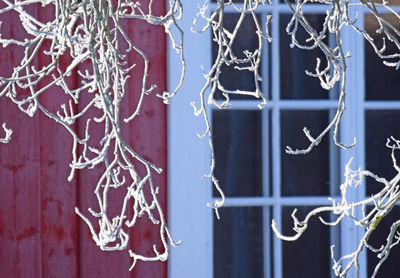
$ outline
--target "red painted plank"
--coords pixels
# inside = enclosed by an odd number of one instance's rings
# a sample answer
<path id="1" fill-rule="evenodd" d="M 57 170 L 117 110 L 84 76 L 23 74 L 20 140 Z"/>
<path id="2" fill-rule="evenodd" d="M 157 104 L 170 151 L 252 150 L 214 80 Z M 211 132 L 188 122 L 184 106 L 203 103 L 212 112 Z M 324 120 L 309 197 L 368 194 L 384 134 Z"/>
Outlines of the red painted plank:
<path id="1" fill-rule="evenodd" d="M 76 179 L 68 183 L 69 168 L 72 158 L 72 137 L 66 129 L 39 111 L 40 163 L 41 207 L 41 249 L 42 269 L 43 277 L 71 278 L 79 276 L 79 251 L 77 229 L 78 218 L 73 209 L 77 204 L 77 188 Z M 53 86 L 40 96 L 40 102 L 46 109 L 54 114 L 58 111 L 62 111 L 60 104 L 68 104 L 69 99 L 61 88 Z M 54 6 L 38 7 L 39 20 L 43 22 L 53 21 L 54 15 Z M 39 68 L 48 65 L 51 61 L 49 55 L 39 54 Z M 60 63 L 61 67 L 65 69 L 72 60 L 68 53 L 61 56 Z M 68 85 L 75 86 L 77 73 L 73 73 L 66 81 Z M 49 76 L 39 83 L 40 88 L 49 83 L 53 79 Z M 49 41 L 42 46 L 41 53 L 50 49 Z"/>
<path id="2" fill-rule="evenodd" d="M 66 130 L 42 114 L 31 119 L 3 98 L 0 101 L 0 121 L 8 121 L 8 126 L 14 129 L 13 139 L 10 144 L 0 145 L 0 274 L 5 277 L 166 277 L 166 263 L 138 263 L 132 272 L 128 272 L 131 262 L 127 251 L 117 252 L 102 252 L 95 244 L 85 223 L 74 214 L 73 207 L 77 204 L 83 213 L 88 215 L 87 208 L 97 209 L 97 201 L 93 192 L 102 169 L 79 171 L 72 183 L 67 183 L 68 165 L 71 160 L 70 148 L 72 140 Z M 166 108 L 160 99 L 152 95 L 145 100 L 141 115 L 127 126 L 124 133 L 140 154 L 164 169 L 162 176 L 154 175 L 154 183 L 160 186 L 159 197 L 166 214 Z M 166 88 L 166 73 L 165 34 L 162 27 L 155 28 L 141 21 L 131 21 L 124 23 L 140 48 L 145 49 L 150 60 L 149 77 L 149 84 L 157 84 L 159 93 Z M 144 225 L 136 228 L 130 235 L 131 243 L 130 247 L 136 251 L 151 255 L 154 241 L 160 250 L 159 227 L 143 220 Z M 10 73 L 11 65 L 15 65 L 22 54 L 21 50 L 11 49 L 0 50 L 0 74 Z M 22 27 L 17 24 L 18 15 L 10 13 L 0 18 L 10 25 L 2 25 L 3 36 L 23 36 Z M 62 92 L 56 89 L 51 89 L 40 97 L 41 102 L 53 112 L 57 110 L 59 104 L 65 99 Z M 122 109 L 126 111 L 136 103 L 138 90 L 142 76 L 132 76 L 129 82 L 129 100 Z M 158 0 L 153 3 L 154 10 L 161 15 L 165 10 L 164 1 Z M 131 56 L 129 61 L 137 63 L 135 74 L 143 67 L 142 61 L 136 56 Z M 103 131 L 93 125 L 92 140 L 101 137 Z M 77 123 L 76 128 L 83 138 L 85 118 Z M 45 20 L 51 14 L 40 9 L 40 19 Z M 41 55 L 39 64 L 45 64 L 47 58 Z M 81 100 L 80 108 L 86 100 L 84 95 Z M 68 63 L 67 56 L 61 63 Z M 73 77 L 71 83 L 79 81 Z M 122 192 L 116 199 L 123 196 Z"/>
<path id="3" fill-rule="evenodd" d="M 0 235 L 1 244 L 0 263 L 0 271 L 4 277 L 75 277 L 77 272 L 76 264 L 76 217 L 73 212 L 75 201 L 74 187 L 66 183 L 67 169 L 70 157 L 65 147 L 69 145 L 65 132 L 47 118 L 38 114 L 31 118 L 19 111 L 14 105 L 2 98 L 1 120 L 8 122 L 15 132 L 10 144 L 2 145 L 1 156 L 1 168 L 0 173 L 2 189 Z M 0 18 L 9 25 L 3 24 L 2 32 L 4 37 L 22 37 L 24 33 L 17 14 L 11 12 Z M 1 67 L 1 75 L 9 75 L 13 66 L 18 64 L 23 50 L 15 46 L 1 51 L 2 57 L 1 64 L 6 66 Z M 41 97 L 44 105 L 54 103 L 54 90 L 48 95 Z M 33 6 L 30 10 L 36 10 Z M 32 15 L 37 15 L 36 11 Z"/>
<path id="4" fill-rule="evenodd" d="M 141 113 L 137 118 L 133 120 L 133 129 L 130 138 L 130 144 L 134 146 L 139 154 L 163 169 L 161 176 L 153 172 L 154 184 L 160 187 L 158 197 L 163 209 L 164 216 L 166 219 L 167 195 L 167 143 L 166 106 L 155 94 L 161 94 L 166 88 L 166 40 L 164 28 L 160 26 L 156 27 L 150 25 L 142 21 L 131 21 L 128 26 L 128 33 L 136 43 L 139 48 L 145 50 L 145 53 L 150 61 L 148 73 L 148 87 L 152 84 L 156 84 L 158 89 L 149 96 L 145 97 Z M 144 225 L 137 229 L 133 230 L 135 234 L 131 236 L 131 248 L 138 253 L 143 253 L 149 255 L 154 255 L 153 250 L 153 244 L 155 244 L 160 253 L 164 251 L 159 236 L 159 227 L 150 223 L 147 217 L 143 217 L 137 225 Z M 133 277 L 156 277 L 158 278 L 167 277 L 167 262 L 141 262 L 139 261 L 133 270 Z M 140 91 L 140 84 L 135 80 L 141 80 L 142 76 L 139 74 L 144 65 L 143 61 L 137 54 L 130 57 L 130 63 L 135 63 L 138 70 L 129 81 L 128 87 L 129 91 L 136 92 Z M 156 1 L 153 4 L 153 13 L 157 15 L 165 14 L 165 1 Z M 129 107 L 136 107 L 137 101 L 137 94 L 130 94 L 130 102 Z"/>
<path id="5" fill-rule="evenodd" d="M 40 277 L 40 230 L 38 213 L 39 209 L 39 177 L 38 131 L 38 117 L 31 118 L 20 112 L 16 106 L 6 99 L 1 98 L 0 122 L 7 122 L 7 126 L 15 131 L 10 144 L 0 144 L 0 160 L 0 272 L 2 277 Z M 9 75 L 13 70 L 9 65 L 16 65 L 21 58 L 22 51 L 16 47 L 10 47 L 1 51 L 0 74 Z M 14 13 L 10 13 L 1 17 L 3 37 L 20 36 L 24 34 L 22 26 L 16 24 L 18 16 Z M 3 138 L 3 129 L 0 134 Z"/>
<path id="6" fill-rule="evenodd" d="M 80 249 L 80 271 L 81 277 L 96 277 L 100 278 L 115 277 L 128 277 L 129 273 L 129 254 L 125 251 L 119 251 L 109 252 L 101 251 L 94 241 L 88 227 L 84 221 L 80 219 L 79 223 Z M 79 208 L 82 213 L 91 220 L 97 231 L 98 229 L 98 220 L 90 215 L 88 208 L 99 211 L 99 207 L 94 192 L 97 183 L 104 169 L 103 165 L 99 165 L 93 169 L 84 169 L 80 170 L 76 173 L 79 183 Z M 92 123 L 90 131 L 91 137 L 91 142 L 95 142 L 104 132 L 100 124 Z M 79 134 L 83 139 L 85 132 L 85 122 L 86 116 L 78 121 Z M 114 205 L 110 204 L 111 207 L 119 205 L 120 201 L 114 201 Z M 89 112 L 88 116 L 99 115 L 98 113 Z M 83 102 L 87 96 L 82 95 Z M 121 196 L 125 191 L 117 194 Z M 78 106 L 82 108 L 81 104 Z"/>
<path id="7" fill-rule="evenodd" d="M 130 258 L 127 250 L 119 251 L 101 251 L 94 241 L 87 225 L 82 219 L 79 223 L 80 247 L 80 273 L 81 277 L 94 277 L 98 278 L 117 277 L 125 278 L 129 276 Z M 82 213 L 91 220 L 93 225 L 97 232 L 99 231 L 98 220 L 89 213 L 88 208 L 92 208 L 95 211 L 99 211 L 99 205 L 94 191 L 98 181 L 105 168 L 102 164 L 98 164 L 94 169 L 84 169 L 77 171 L 77 175 L 79 182 L 79 208 Z M 92 120 L 90 124 L 90 139 L 89 144 L 100 149 L 99 142 L 104 134 L 104 123 L 97 123 Z M 114 215 L 109 212 L 116 212 L 120 206 L 126 190 L 122 189 L 117 190 L 111 189 L 109 202 L 108 215 Z M 92 109 L 83 117 L 78 120 L 78 130 L 81 138 L 85 138 L 86 123 L 88 118 L 98 117 L 103 116 L 98 109 Z M 80 96 L 79 110 L 83 109 L 88 102 L 92 100 L 93 94 L 85 92 Z M 87 62 L 78 67 L 83 72 L 87 69 L 91 74 L 93 70 L 91 63 Z M 81 146 L 78 153 L 83 151 Z M 95 156 L 90 153 L 89 157 Z"/>
<path id="8" fill-rule="evenodd" d="M 40 138 L 40 173 L 41 195 L 41 239 L 42 265 L 43 277 L 78 277 L 78 256 L 79 252 L 77 230 L 77 217 L 74 211 L 77 196 L 76 179 L 69 183 L 67 179 L 69 173 L 68 166 L 71 161 L 71 150 L 72 142 L 70 134 L 62 127 L 45 116 L 42 113 L 39 118 Z M 53 94 L 57 92 L 52 90 L 49 94 L 46 94 L 41 97 L 41 103 L 50 109 L 55 106 L 56 102 Z"/>
<path id="9" fill-rule="evenodd" d="M 164 169 L 163 174 L 160 176 L 154 173 L 154 181 L 160 188 L 159 198 L 166 213 L 166 108 L 160 99 L 154 95 L 146 97 L 140 116 L 129 124 L 123 126 L 124 134 L 129 139 L 129 143 L 134 146 L 137 152 Z M 138 262 L 130 274 L 128 269 L 132 261 L 126 251 L 108 253 L 100 252 L 91 239 L 87 226 L 81 221 L 81 229 L 82 259 L 85 258 L 86 262 L 82 261 L 82 276 L 85 277 L 94 274 L 98 277 L 116 277 L 145 277 L 159 278 L 167 276 L 166 263 L 155 262 Z M 141 50 L 142 48 L 150 60 L 149 77 L 149 84 L 157 83 L 159 93 L 166 89 L 166 60 L 165 33 L 162 27 L 154 27 L 142 21 L 130 20 L 122 23 L 128 30 L 128 34 Z M 141 254 L 153 255 L 153 244 L 157 243 L 158 248 L 162 251 L 159 236 L 159 227 L 149 222 L 144 216 L 139 222 L 137 228 L 130 233 L 130 248 Z M 136 66 L 129 79 L 127 92 L 129 101 L 124 104 L 122 108 L 123 115 L 128 115 L 128 111 L 132 112 L 132 107 L 136 106 L 138 95 L 141 85 L 143 65 L 142 60 L 138 55 L 129 55 L 129 65 L 135 62 Z M 90 172 L 85 170 L 79 174 L 79 181 L 81 185 L 80 194 L 80 208 L 88 214 L 86 208 L 91 204 L 94 209 L 98 208 L 93 197 L 93 190 L 99 176 L 92 170 Z M 160 14 L 165 11 L 164 1 L 154 1 L 153 8 Z M 79 129 L 83 132 L 85 127 L 80 125 Z M 97 260 L 98 265 L 91 264 Z M 147 6 L 143 3 L 142 7 Z"/>

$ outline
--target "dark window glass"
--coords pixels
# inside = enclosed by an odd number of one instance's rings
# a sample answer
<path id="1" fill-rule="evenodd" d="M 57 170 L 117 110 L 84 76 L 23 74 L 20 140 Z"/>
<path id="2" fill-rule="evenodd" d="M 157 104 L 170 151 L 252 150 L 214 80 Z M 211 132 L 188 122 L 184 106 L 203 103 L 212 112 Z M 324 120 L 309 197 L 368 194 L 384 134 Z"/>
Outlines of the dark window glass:
<path id="1" fill-rule="evenodd" d="M 214 278 L 241 278 L 245 277 L 258 278 L 264 277 L 263 232 L 262 207 L 228 207 L 220 209 L 221 220 L 217 220 L 214 216 Z"/>
<path id="2" fill-rule="evenodd" d="M 224 64 L 221 67 L 221 73 L 219 77 L 219 81 L 224 88 L 228 90 L 240 90 L 255 91 L 256 87 L 255 84 L 254 73 L 246 70 L 241 70 L 235 69 L 235 65 L 230 65 L 229 67 Z M 243 51 L 247 50 L 253 52 L 258 46 L 258 37 L 256 31 L 256 25 L 251 15 L 247 13 L 240 27 L 235 40 L 232 46 L 233 53 L 238 59 L 246 57 Z M 233 32 L 240 16 L 239 14 L 228 13 L 224 14 L 223 25 L 229 32 Z M 212 41 L 212 61 L 214 62 L 216 59 L 218 51 L 218 46 L 216 42 Z M 254 99 L 254 97 L 248 96 L 229 94 L 230 99 Z M 218 90 L 214 96 L 216 99 L 225 99 Z M 250 66 L 250 63 L 246 64 L 241 64 L 241 66 Z M 260 14 L 257 15 L 258 21 L 260 21 Z M 261 74 L 261 66 L 259 69 L 259 74 Z"/>
<path id="3" fill-rule="evenodd" d="M 226 196 L 257 196 L 262 195 L 262 154 L 261 111 L 235 110 L 213 110 L 212 115 L 213 137 L 215 152 L 216 163 L 215 174 Z M 214 189 L 214 197 L 219 195 Z"/>
<path id="4" fill-rule="evenodd" d="M 326 60 L 321 50 L 317 49 L 311 50 L 303 50 L 296 47 L 290 48 L 291 38 L 286 31 L 286 27 L 292 16 L 291 14 L 281 14 L 279 23 L 280 27 L 280 34 L 279 38 L 280 42 L 280 79 L 281 99 L 329 99 L 329 92 L 321 87 L 319 79 L 306 75 L 305 70 L 315 73 L 316 61 L 317 56 L 321 59 L 321 70 L 326 66 Z M 312 14 L 305 16 L 311 25 L 317 30 L 321 30 L 326 15 Z M 305 41 L 309 36 L 300 24 L 299 24 L 296 38 L 300 43 L 310 45 L 310 43 L 305 43 Z M 326 39 L 325 43 L 329 43 L 327 39 Z"/>
<path id="5" fill-rule="evenodd" d="M 388 137 L 393 136 L 397 139 L 400 139 L 400 110 L 367 110 L 365 113 L 365 133 L 366 131 L 365 144 L 366 168 L 373 173 L 390 181 L 396 174 L 398 172 L 394 169 L 391 157 L 391 150 L 385 146 Z M 367 187 L 366 194 L 370 195 L 379 191 L 383 185 L 370 178 L 366 180 Z M 397 161 L 400 161 L 399 155 L 397 153 Z"/>
<path id="6" fill-rule="evenodd" d="M 393 167 L 391 156 L 391 150 L 386 147 L 386 141 L 391 135 L 397 139 L 400 139 L 400 110 L 367 110 L 365 113 L 365 146 L 366 168 L 373 173 L 390 181 L 395 176 L 397 172 Z M 383 184 L 369 178 L 367 181 L 367 196 L 377 192 L 382 188 Z M 400 158 L 397 154 L 397 161 L 400 161 Z"/>
<path id="7" fill-rule="evenodd" d="M 290 155 L 285 152 L 286 145 L 296 149 L 300 149 L 307 148 L 310 143 L 303 132 L 304 125 L 308 128 L 311 134 L 315 137 L 328 126 L 329 110 L 312 110 L 308 111 L 296 110 L 282 110 L 280 115 L 281 131 L 281 158 L 282 180 L 282 186 L 281 191 L 283 196 L 299 196 L 326 195 L 330 194 L 329 170 L 330 166 L 329 151 L 329 138 L 324 138 L 320 144 L 309 153 L 305 155 Z"/>
<path id="8" fill-rule="evenodd" d="M 310 221 L 306 232 L 297 240 L 292 242 L 282 241 L 282 252 L 283 278 L 313 278 L 330 277 L 330 234 L 329 227 L 320 223 L 317 217 L 313 217 Z M 294 235 L 293 226 L 293 220 L 291 215 L 295 207 L 282 207 L 282 230 L 285 235 Z M 297 211 L 296 216 L 302 221 L 308 212 L 315 208 L 313 207 L 297 207 Z M 322 215 L 325 221 L 329 221 L 329 214 Z"/>
<path id="9" fill-rule="evenodd" d="M 400 206 L 395 206 L 391 212 L 384 218 L 381 221 L 374 232 L 371 235 L 368 242 L 374 248 L 378 249 L 382 246 L 386 245 L 386 239 L 390 231 L 390 228 L 393 222 L 400 219 Z M 380 269 L 376 278 L 393 278 L 398 277 L 398 269 L 400 254 L 400 250 L 399 246 L 394 246 L 396 247 L 392 248 L 388 259 L 383 263 Z M 368 277 L 371 277 L 374 271 L 376 264 L 380 261 L 377 257 L 377 253 L 373 253 L 369 249 L 367 255 L 368 273 Z"/>
<path id="10" fill-rule="evenodd" d="M 399 71 L 392 67 L 385 66 L 382 59 L 378 57 L 371 45 L 367 42 L 365 42 L 365 84 L 366 100 L 400 100 L 400 84 Z M 378 47 L 380 49 L 383 45 L 383 34 L 379 34 L 375 31 L 379 28 L 379 24 L 374 15 L 366 14 L 364 20 L 365 29 L 372 38 Z M 400 52 L 393 42 L 391 42 L 385 37 L 386 47 L 384 54 L 392 54 Z M 387 20 L 396 28 L 400 28 L 400 22 L 394 15 L 381 15 Z M 394 59 L 385 59 L 389 62 L 397 62 L 398 58 Z"/>

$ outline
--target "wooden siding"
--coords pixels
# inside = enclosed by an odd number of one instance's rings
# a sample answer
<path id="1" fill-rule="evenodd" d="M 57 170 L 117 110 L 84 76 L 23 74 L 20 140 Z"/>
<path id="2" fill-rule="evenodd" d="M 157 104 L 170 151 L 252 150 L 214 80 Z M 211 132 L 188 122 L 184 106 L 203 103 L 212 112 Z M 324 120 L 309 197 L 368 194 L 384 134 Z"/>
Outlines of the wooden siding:
<path id="1" fill-rule="evenodd" d="M 72 138 L 65 129 L 38 111 L 32 119 L 18 109 L 14 104 L 4 97 L 0 99 L 0 122 L 6 122 L 8 127 L 14 130 L 11 143 L 0 145 L 0 277 L 25 277 L 29 278 L 44 277 L 97 277 L 133 277 L 150 278 L 167 277 L 167 263 L 138 262 L 132 272 L 128 271 L 131 261 L 127 251 L 103 252 L 95 245 L 87 226 L 74 212 L 74 206 L 79 207 L 86 215 L 88 206 L 97 207 L 93 191 L 99 175 L 99 171 L 91 170 L 81 170 L 70 183 L 67 180 L 71 155 Z M 155 176 L 155 183 L 161 186 L 159 196 L 166 215 L 166 106 L 154 94 L 146 98 L 140 117 L 124 128 L 130 144 L 134 145 L 138 152 L 164 169 L 162 175 Z M 166 89 L 166 56 L 165 33 L 162 27 L 153 27 L 141 21 L 124 21 L 129 34 L 141 49 L 144 49 L 150 60 L 149 82 L 156 83 L 160 91 Z M 130 237 L 130 244 L 134 249 L 151 254 L 153 242 L 158 242 L 158 227 L 143 220 Z M 132 54 L 128 59 L 136 64 L 137 70 L 128 81 L 129 94 L 122 109 L 126 111 L 135 105 L 140 84 L 136 80 L 141 80 L 140 70 L 143 66 L 142 60 Z M 6 49 L 0 49 L 0 74 L 9 74 L 12 68 L 19 60 L 21 49 L 10 47 Z M 2 25 L 1 30 L 5 36 L 24 33 L 15 12 L 1 16 Z M 41 102 L 51 109 L 56 109 L 62 98 L 62 92 L 53 89 L 40 97 Z M 165 11 L 165 1 L 157 0 L 153 4 L 154 11 L 160 14 Z M 51 14 L 38 7 L 35 13 L 43 20 Z M 81 135 L 84 131 L 84 122 L 77 122 L 74 127 Z M 37 56 L 37 64 L 45 63 L 46 56 Z M 69 63 L 66 57 L 61 63 Z M 76 83 L 79 75 L 75 74 Z"/>

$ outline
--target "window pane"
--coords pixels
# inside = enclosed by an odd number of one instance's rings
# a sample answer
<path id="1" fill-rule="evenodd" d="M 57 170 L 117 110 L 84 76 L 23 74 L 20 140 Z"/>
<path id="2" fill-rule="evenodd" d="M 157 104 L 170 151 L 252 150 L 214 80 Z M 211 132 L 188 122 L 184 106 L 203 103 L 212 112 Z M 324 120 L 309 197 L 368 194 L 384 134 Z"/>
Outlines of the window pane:
<path id="1" fill-rule="evenodd" d="M 321 69 L 326 66 L 326 60 L 324 54 L 319 49 L 309 50 L 303 50 L 296 47 L 290 49 L 291 38 L 286 32 L 286 27 L 292 16 L 291 14 L 281 14 L 279 23 L 280 27 L 280 34 L 279 38 L 280 42 L 280 76 L 281 98 L 284 99 L 329 99 L 329 91 L 321 88 L 319 79 L 306 75 L 305 70 L 315 73 L 316 61 L 317 56 L 321 59 Z M 321 30 L 325 15 L 312 14 L 306 16 L 310 24 L 317 30 Z M 299 26 L 296 37 L 299 42 L 304 44 L 306 39 L 309 37 L 303 27 Z"/>
<path id="2" fill-rule="evenodd" d="M 228 90 L 240 90 L 255 91 L 256 87 L 254 77 L 254 73 L 246 70 L 241 70 L 235 69 L 235 65 L 227 66 L 224 64 L 221 68 L 221 73 L 219 77 L 219 81 L 224 88 Z M 236 36 L 236 38 L 232 46 L 233 53 L 238 58 L 247 58 L 243 52 L 244 50 L 253 51 L 258 48 L 258 37 L 256 31 L 256 25 L 251 15 L 247 14 L 240 27 Z M 224 14 L 223 25 L 228 31 L 233 32 L 240 16 L 239 14 L 228 13 Z M 218 45 L 212 39 L 212 61 L 214 62 L 217 56 L 218 50 Z M 254 97 L 248 96 L 230 94 L 230 99 L 254 99 Z M 219 91 L 215 95 L 215 99 L 225 99 Z M 260 21 L 260 15 L 257 14 L 258 21 Z M 250 64 L 244 64 L 240 66 L 250 66 Z M 262 74 L 260 66 L 259 74 Z"/>
<path id="3" fill-rule="evenodd" d="M 392 67 L 385 66 L 382 59 L 378 57 L 371 45 L 367 42 L 365 42 L 365 84 L 366 100 L 400 100 L 400 84 L 399 71 Z M 379 24 L 373 15 L 366 14 L 364 20 L 365 28 L 369 35 L 372 37 L 378 48 L 383 47 L 383 35 L 376 32 L 379 28 Z M 400 52 L 395 45 L 386 38 L 385 40 L 386 46 L 385 54 L 392 54 Z M 392 15 L 381 15 L 387 20 L 396 28 L 400 28 L 400 23 L 398 19 Z M 398 58 L 394 59 L 385 59 L 389 62 L 397 62 Z"/>
<path id="4" fill-rule="evenodd" d="M 309 111 L 295 110 L 283 110 L 280 115 L 281 131 L 281 143 L 282 195 L 289 196 L 330 195 L 329 168 L 330 163 L 329 148 L 329 138 L 324 138 L 320 144 L 308 154 L 304 155 L 290 155 L 285 152 L 285 147 L 289 145 L 294 149 L 308 148 L 309 142 L 302 130 L 306 125 L 315 138 L 328 124 L 329 110 L 313 110 Z"/>
<path id="5" fill-rule="evenodd" d="M 257 196 L 262 195 L 262 150 L 261 111 L 241 110 L 213 110 L 212 115 L 213 137 L 215 152 L 216 163 L 215 174 L 222 188 L 227 196 Z M 219 196 L 219 194 L 214 190 L 213 196 Z"/>
<path id="6" fill-rule="evenodd" d="M 214 278 L 241 278 L 246 277 L 259 278 L 264 277 L 263 230 L 262 207 L 229 207 L 220 209 L 221 220 L 217 220 L 214 216 Z"/>
<path id="7" fill-rule="evenodd" d="M 379 249 L 381 246 L 386 244 L 386 239 L 390 231 L 391 224 L 395 221 L 400 219 L 400 206 L 395 206 L 393 210 L 383 219 L 381 221 L 374 232 L 370 235 L 369 244 L 373 247 Z M 383 263 L 380 269 L 376 278 L 384 278 L 397 277 L 398 271 L 398 267 L 400 255 L 400 250 L 399 246 L 394 246 L 396 247 L 392 248 L 388 259 Z M 377 253 L 373 253 L 369 249 L 367 254 L 368 272 L 368 277 L 371 277 L 374 271 L 376 265 L 379 261 L 377 257 Z"/>
<path id="8" fill-rule="evenodd" d="M 329 227 L 323 224 L 316 218 L 311 218 L 307 231 L 297 240 L 292 242 L 282 241 L 282 252 L 283 278 L 293 278 L 302 277 L 313 278 L 330 277 L 330 234 Z M 285 235 L 293 235 L 293 220 L 291 215 L 295 207 L 282 207 L 282 230 Z M 300 220 L 303 220 L 307 212 L 311 211 L 315 207 L 298 207 L 296 215 Z M 329 220 L 329 214 L 323 215 L 325 221 Z"/>
<path id="9" fill-rule="evenodd" d="M 386 147 L 386 139 L 393 135 L 396 139 L 400 139 L 400 110 L 387 110 L 383 111 L 379 110 L 367 110 L 365 113 L 365 128 L 366 132 L 365 143 L 366 169 L 390 181 L 397 173 L 393 166 L 391 158 L 391 150 Z M 375 193 L 382 188 L 382 184 L 376 182 L 372 179 L 367 179 L 367 187 L 366 194 L 369 195 Z M 396 158 L 400 161 L 399 157 Z"/>

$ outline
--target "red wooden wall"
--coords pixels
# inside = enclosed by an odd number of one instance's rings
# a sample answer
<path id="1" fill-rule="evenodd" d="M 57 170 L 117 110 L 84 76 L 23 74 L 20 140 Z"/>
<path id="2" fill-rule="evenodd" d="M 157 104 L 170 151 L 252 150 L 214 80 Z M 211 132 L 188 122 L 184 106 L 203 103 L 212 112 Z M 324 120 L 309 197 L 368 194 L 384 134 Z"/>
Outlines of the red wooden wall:
<path id="1" fill-rule="evenodd" d="M 8 127 L 13 129 L 14 133 L 10 144 L 0 144 L 0 277 L 121 277 L 150 277 L 154 278 L 166 277 L 166 263 L 138 262 L 132 272 L 128 271 L 131 261 L 127 251 L 107 252 L 100 251 L 91 238 L 88 227 L 74 212 L 75 205 L 87 215 L 87 207 L 97 208 L 93 191 L 99 175 L 99 171 L 79 171 L 71 183 L 67 181 L 68 165 L 71 160 L 71 137 L 65 129 L 39 112 L 32 118 L 18 110 L 15 105 L 4 97 L 0 99 L 0 122 L 6 122 Z M 146 98 L 140 117 L 125 127 L 125 135 L 138 152 L 164 169 L 162 175 L 155 177 L 155 183 L 160 186 L 159 198 L 165 211 L 166 208 L 166 106 L 154 95 Z M 166 88 L 166 58 L 165 35 L 163 28 L 151 26 L 141 21 L 131 21 L 123 22 L 130 35 L 140 48 L 144 49 L 150 61 L 149 82 L 157 84 L 160 91 Z M 158 227 L 142 220 L 140 228 L 135 228 L 134 235 L 130 235 L 131 248 L 151 255 L 153 242 L 159 242 Z M 123 109 L 127 110 L 136 104 L 139 85 L 135 80 L 142 80 L 140 70 L 143 66 L 142 60 L 132 54 L 129 58 L 131 63 L 136 63 L 137 70 L 129 80 L 129 97 Z M 0 75 L 9 74 L 11 69 L 20 60 L 21 50 L 10 47 L 5 49 L 0 49 Z M 0 18 L 3 23 L 1 30 L 5 37 L 18 36 L 23 33 L 16 13 L 10 13 Z M 56 109 L 61 93 L 53 89 L 41 96 L 41 102 L 51 109 Z M 153 12 L 160 14 L 165 12 L 164 0 L 155 0 L 153 4 Z M 39 7 L 33 13 L 42 19 L 52 15 Z M 77 122 L 74 127 L 81 135 L 84 131 L 83 122 Z M 46 57 L 38 56 L 36 64 L 46 63 Z"/>

